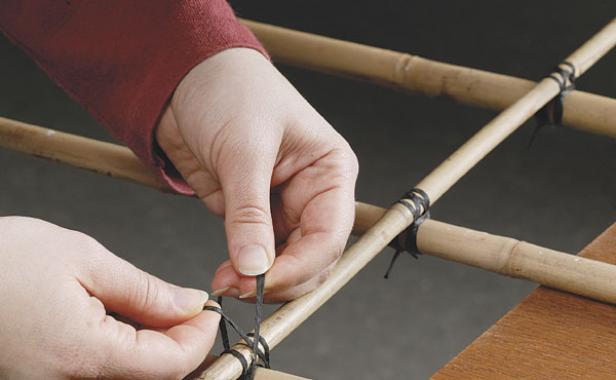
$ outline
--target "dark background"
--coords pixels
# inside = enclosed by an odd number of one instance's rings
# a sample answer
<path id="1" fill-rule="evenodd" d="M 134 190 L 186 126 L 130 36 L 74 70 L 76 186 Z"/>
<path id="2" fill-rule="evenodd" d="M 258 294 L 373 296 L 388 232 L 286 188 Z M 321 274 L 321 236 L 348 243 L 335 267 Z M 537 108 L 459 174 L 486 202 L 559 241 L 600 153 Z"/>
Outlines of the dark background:
<path id="1" fill-rule="evenodd" d="M 378 379 L 425 378 L 442 366 L 530 291 L 534 285 L 428 257 L 417 260 L 401 257 L 390 280 L 381 279 L 391 253 L 387 250 L 273 352 L 273 367 L 318 379 L 339 378 Z M 538 79 L 616 15 L 616 2 L 610 1 L 420 1 L 237 1 L 231 2 L 242 17 L 402 51 L 452 63 L 534 79 Z M 432 209 L 435 219 L 525 240 L 568 252 L 576 252 L 616 220 L 616 143 L 611 139 L 564 128 L 544 128 L 530 151 L 525 148 L 533 126 L 529 122 L 473 170 Z M 0 149 L 0 215 L 29 215 L 89 233 L 117 254 L 171 282 L 207 289 L 215 267 L 226 255 L 222 224 L 194 200 L 161 194 L 145 188 Z M 362 165 L 356 194 L 359 200 L 382 205 L 391 203 L 495 115 L 491 112 L 402 93 L 362 83 L 282 66 L 281 70 L 325 117 L 352 143 Z M 0 115 L 101 139 L 110 139 L 105 131 L 45 77 L 20 51 L 0 37 Z M 577 82 L 580 89 L 616 97 L 616 53 L 609 54 Z M 253 308 L 233 301 L 226 303 L 230 313 L 249 328 Z"/>

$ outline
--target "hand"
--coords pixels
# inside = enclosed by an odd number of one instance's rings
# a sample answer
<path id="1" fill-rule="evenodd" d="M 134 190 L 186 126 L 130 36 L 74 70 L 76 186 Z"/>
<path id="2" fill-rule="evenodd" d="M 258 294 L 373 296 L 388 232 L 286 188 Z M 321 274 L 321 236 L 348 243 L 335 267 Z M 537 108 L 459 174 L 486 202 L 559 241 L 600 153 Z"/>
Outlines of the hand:
<path id="1" fill-rule="evenodd" d="M 301 96 L 264 56 L 252 49 L 236 48 L 223 51 L 202 62 L 183 78 L 159 124 L 156 135 L 158 143 L 191 187 L 210 210 L 224 216 L 230 261 L 225 262 L 218 268 L 212 283 L 214 290 L 230 287 L 225 294 L 229 296 L 254 295 L 255 282 L 252 276 L 266 272 L 267 301 L 282 301 L 295 298 L 311 290 L 324 280 L 344 249 L 354 218 L 354 187 L 358 169 L 356 157 L 347 143 Z"/>
<path id="2" fill-rule="evenodd" d="M 207 299 L 207 293 L 201 291 L 173 286 L 142 271 L 114 255 L 88 236 L 35 219 L 16 217 L 2 217 L 0 221 L 0 302 L 2 309 L 0 316 L 0 379 L 73 379 L 80 378 L 113 379 L 180 379 L 199 366 L 212 346 L 216 336 L 219 314 L 201 310 Z M 107 309 L 153 329 L 137 329 L 106 314 Z"/>

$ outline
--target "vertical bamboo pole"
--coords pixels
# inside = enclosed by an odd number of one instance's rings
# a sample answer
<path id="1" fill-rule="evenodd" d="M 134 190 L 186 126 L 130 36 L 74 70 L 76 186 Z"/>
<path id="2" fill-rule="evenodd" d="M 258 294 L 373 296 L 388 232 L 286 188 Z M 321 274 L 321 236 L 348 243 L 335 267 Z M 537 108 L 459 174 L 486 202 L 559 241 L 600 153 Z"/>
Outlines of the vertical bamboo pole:
<path id="1" fill-rule="evenodd" d="M 396 203 L 354 244 L 348 249 L 325 282 L 315 290 L 281 307 L 261 324 L 261 334 L 272 349 L 341 288 L 392 240 L 413 222 L 413 216 L 406 207 Z M 435 202 L 463 175 L 475 164 L 532 115 L 559 93 L 559 86 L 550 79 L 545 79 L 526 95 L 488 124 L 417 186 L 429 194 L 431 200 Z M 577 69 L 576 76 L 582 75 L 597 60 L 616 44 L 616 18 L 567 58 Z M 242 368 L 238 360 L 230 354 L 224 354 L 200 375 L 199 379 L 221 380 L 237 378 L 241 374 Z M 249 350 L 244 344 L 237 344 L 233 347 L 243 354 L 249 364 L 253 360 Z"/>

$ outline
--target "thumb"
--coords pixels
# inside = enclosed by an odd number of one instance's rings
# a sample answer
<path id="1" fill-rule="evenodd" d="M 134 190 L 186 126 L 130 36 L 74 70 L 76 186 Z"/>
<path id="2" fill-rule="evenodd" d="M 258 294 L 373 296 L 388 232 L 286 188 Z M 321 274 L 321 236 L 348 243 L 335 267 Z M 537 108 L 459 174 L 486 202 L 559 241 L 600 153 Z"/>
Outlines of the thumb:
<path id="1" fill-rule="evenodd" d="M 244 275 L 251 276 L 259 275 L 267 271 L 273 263 L 275 254 L 275 247 L 270 204 L 270 185 L 272 176 L 273 164 L 267 162 L 267 154 L 249 153 L 243 152 L 241 159 L 234 159 L 229 167 L 226 167 L 220 177 L 225 203 L 225 227 L 230 258 L 235 270 Z"/>
<path id="2" fill-rule="evenodd" d="M 200 290 L 175 286 L 137 268 L 133 265 L 102 248 L 103 252 L 100 252 L 100 259 L 90 261 L 90 270 L 84 285 L 89 292 L 103 303 L 106 308 L 145 326 L 158 328 L 169 327 L 185 321 L 199 314 L 208 298 L 208 294 Z"/>

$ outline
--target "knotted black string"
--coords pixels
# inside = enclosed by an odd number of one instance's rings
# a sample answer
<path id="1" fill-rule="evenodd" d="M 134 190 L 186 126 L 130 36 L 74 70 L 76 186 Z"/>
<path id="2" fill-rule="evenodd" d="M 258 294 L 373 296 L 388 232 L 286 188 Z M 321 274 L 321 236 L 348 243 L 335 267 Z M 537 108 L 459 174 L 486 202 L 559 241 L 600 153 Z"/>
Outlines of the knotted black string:
<path id="1" fill-rule="evenodd" d="M 564 112 L 563 102 L 563 98 L 575 88 L 576 73 L 577 69 L 571 62 L 564 61 L 554 69 L 554 71 L 545 77 L 551 79 L 557 83 L 560 90 L 559 94 L 555 97 L 536 113 L 535 117 L 537 122 L 529 141 L 528 147 L 530 147 L 534 141 L 539 130 L 546 125 L 561 125 Z"/>
<path id="2" fill-rule="evenodd" d="M 222 343 L 224 348 L 223 354 L 228 353 L 232 355 L 240 361 L 242 368 L 242 373 L 239 379 L 249 380 L 253 380 L 258 365 L 266 368 L 270 368 L 270 350 L 268 345 L 264 338 L 260 335 L 260 326 L 263 316 L 262 310 L 264 289 L 264 275 L 260 275 L 256 277 L 256 302 L 255 325 L 254 332 L 247 333 L 219 307 L 206 305 L 203 309 L 218 313 L 222 316 L 219 325 Z M 228 334 L 227 323 L 252 350 L 253 359 L 249 366 L 243 354 L 231 347 Z M 218 297 L 217 302 L 222 306 L 222 297 Z M 262 351 L 259 344 L 263 347 Z"/>
<path id="3" fill-rule="evenodd" d="M 402 252 L 407 252 L 417 259 L 421 254 L 417 247 L 417 232 L 421 224 L 430 217 L 429 206 L 430 208 L 430 200 L 428 194 L 419 188 L 414 188 L 403 195 L 397 203 L 404 205 L 411 213 L 414 219 L 413 223 L 394 240 L 390 244 L 395 248 L 395 252 L 384 276 L 387 280 L 395 263 Z"/>

